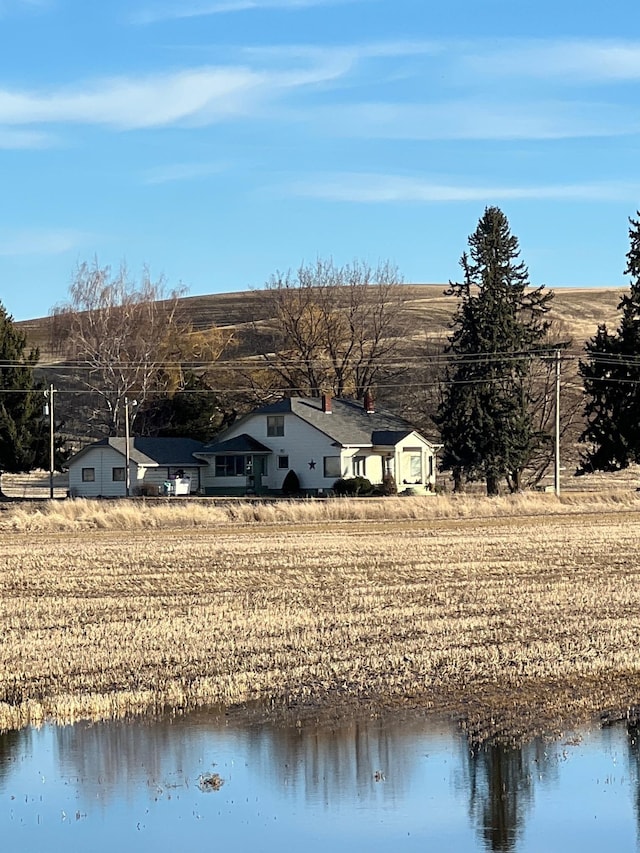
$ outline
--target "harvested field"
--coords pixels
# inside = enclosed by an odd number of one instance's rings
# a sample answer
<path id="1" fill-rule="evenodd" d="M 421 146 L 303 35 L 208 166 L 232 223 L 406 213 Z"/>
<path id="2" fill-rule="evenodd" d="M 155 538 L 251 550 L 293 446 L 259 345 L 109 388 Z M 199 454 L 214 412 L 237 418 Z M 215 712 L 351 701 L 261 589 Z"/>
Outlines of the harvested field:
<path id="1" fill-rule="evenodd" d="M 0 728 L 9 729 L 52 720 L 100 719 L 169 708 L 184 709 L 214 703 L 235 707 L 255 702 L 260 713 L 316 714 L 329 710 L 431 709 L 456 715 L 477 738 L 514 737 L 574 724 L 595 714 L 623 715 L 640 705 L 640 560 L 640 500 L 628 492 L 606 497 L 574 496 L 561 502 L 548 495 L 495 500 L 423 498 L 220 507 L 187 502 L 151 505 L 76 501 L 5 506 L 0 514 L 3 561 L 0 567 Z"/>

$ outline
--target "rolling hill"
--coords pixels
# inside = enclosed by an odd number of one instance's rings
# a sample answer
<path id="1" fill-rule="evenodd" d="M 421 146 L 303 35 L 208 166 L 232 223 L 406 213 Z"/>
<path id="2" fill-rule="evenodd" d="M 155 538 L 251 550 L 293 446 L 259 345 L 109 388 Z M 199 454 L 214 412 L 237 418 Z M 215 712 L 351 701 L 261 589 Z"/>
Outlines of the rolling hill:
<path id="1" fill-rule="evenodd" d="M 578 465 L 581 447 L 576 441 L 582 429 L 582 386 L 577 374 L 578 358 L 582 355 L 585 342 L 595 334 L 598 324 L 605 323 L 611 330 L 618 326 L 617 307 L 625 288 L 557 288 L 550 313 L 555 326 L 555 337 L 570 342 L 563 370 L 562 410 L 571 418 L 571 425 L 563 439 L 563 478 L 570 478 Z M 268 325 L 274 318 L 270 316 L 269 301 L 262 290 L 184 297 L 181 307 L 186 318 L 196 330 L 219 327 L 234 331 L 234 337 L 239 344 L 225 355 L 226 359 L 243 359 L 256 354 L 251 348 L 255 337 L 249 333 L 255 326 Z M 430 284 L 407 284 L 402 286 L 405 299 L 406 322 L 402 342 L 402 355 L 419 362 L 427 351 L 438 351 L 445 343 L 455 305 L 454 298 L 445 296 L 446 285 Z M 69 373 L 60 365 L 60 357 L 53 351 L 50 341 L 51 318 L 44 317 L 16 323 L 26 334 L 29 344 L 39 347 L 41 355 L 40 367 L 43 377 L 61 388 L 70 381 Z M 434 390 L 420 389 L 417 383 L 412 389 L 408 385 L 398 386 L 397 396 L 382 402 L 401 411 L 413 422 L 432 433 L 435 429 L 429 413 L 433 411 Z M 75 416 L 68 414 L 66 425 L 71 445 L 84 441 L 89 437 L 87 420 L 78 411 Z M 603 481 L 593 474 L 594 488 L 603 489 Z M 586 480 L 580 478 L 584 489 Z"/>
<path id="2" fill-rule="evenodd" d="M 617 326 L 616 307 L 624 290 L 611 288 L 594 289 L 584 288 L 557 288 L 550 315 L 561 331 L 562 337 L 572 341 L 571 351 L 579 353 L 587 340 L 595 333 L 598 324 L 605 322 L 612 327 Z M 195 329 L 201 330 L 216 326 L 240 330 L 252 324 L 271 320 L 268 301 L 262 290 L 185 297 L 182 301 L 183 313 Z M 432 284 L 404 284 L 403 288 L 407 318 L 406 339 L 444 341 L 448 332 L 448 326 L 455 307 L 455 299 L 444 295 L 446 285 Z M 50 318 L 44 317 L 16 323 L 26 333 L 29 343 L 40 348 L 42 366 L 56 364 L 57 358 L 50 345 Z"/>

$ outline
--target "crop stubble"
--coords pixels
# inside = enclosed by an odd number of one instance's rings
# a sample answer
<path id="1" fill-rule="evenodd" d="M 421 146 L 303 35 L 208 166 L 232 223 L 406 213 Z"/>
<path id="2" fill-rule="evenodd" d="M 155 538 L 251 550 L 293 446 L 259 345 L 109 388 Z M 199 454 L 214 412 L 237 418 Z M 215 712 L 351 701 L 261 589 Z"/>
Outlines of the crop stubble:
<path id="1" fill-rule="evenodd" d="M 3 557 L 0 569 L 0 728 L 9 729 L 50 719 L 65 722 L 219 703 L 233 707 L 257 700 L 262 712 L 303 714 L 359 708 L 433 709 L 455 714 L 481 738 L 545 730 L 604 711 L 623 714 L 640 703 L 640 610 L 637 507 L 554 516 L 533 504 L 534 512 L 481 518 L 445 518 L 235 526 L 218 523 L 194 528 L 0 532 Z"/>

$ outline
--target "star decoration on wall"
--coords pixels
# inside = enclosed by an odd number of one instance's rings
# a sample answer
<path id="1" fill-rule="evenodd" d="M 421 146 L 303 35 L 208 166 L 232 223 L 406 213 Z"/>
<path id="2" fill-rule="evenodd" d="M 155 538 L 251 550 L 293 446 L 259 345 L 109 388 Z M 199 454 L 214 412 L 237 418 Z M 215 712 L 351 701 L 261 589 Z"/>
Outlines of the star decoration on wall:
<path id="1" fill-rule="evenodd" d="M 314 470 L 316 466 L 316 464 L 315 460 L 311 459 L 308 464 L 310 470 Z"/>

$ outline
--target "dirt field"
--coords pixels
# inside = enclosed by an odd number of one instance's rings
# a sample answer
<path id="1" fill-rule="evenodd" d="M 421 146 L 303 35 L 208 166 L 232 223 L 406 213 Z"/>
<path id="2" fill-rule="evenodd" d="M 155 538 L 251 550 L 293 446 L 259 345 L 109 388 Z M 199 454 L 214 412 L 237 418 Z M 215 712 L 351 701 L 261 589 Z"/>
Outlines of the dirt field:
<path id="1" fill-rule="evenodd" d="M 380 518 L 340 520 L 349 503 L 323 504 L 324 517 L 264 522 L 250 506 L 244 516 L 235 509 L 198 509 L 192 504 L 128 509 L 123 501 L 110 508 L 66 501 L 46 511 L 3 509 L 1 520 L 0 727 L 7 729 L 44 721 L 112 717 L 170 707 L 187 708 L 212 703 L 237 706 L 257 701 L 261 713 L 312 714 L 388 708 L 431 709 L 454 714 L 479 738 L 514 737 L 557 728 L 600 713 L 625 715 L 640 704 L 640 565 L 640 502 L 628 496 L 621 503 L 591 501 L 563 504 L 541 497 L 499 504 L 485 500 L 391 499 Z M 423 507 L 421 518 L 405 517 L 411 504 Z"/>

